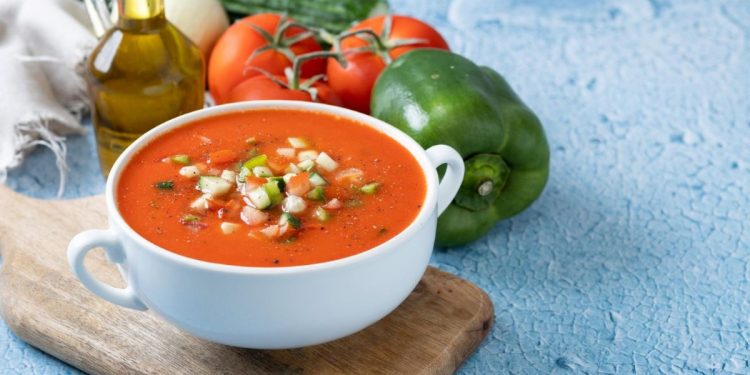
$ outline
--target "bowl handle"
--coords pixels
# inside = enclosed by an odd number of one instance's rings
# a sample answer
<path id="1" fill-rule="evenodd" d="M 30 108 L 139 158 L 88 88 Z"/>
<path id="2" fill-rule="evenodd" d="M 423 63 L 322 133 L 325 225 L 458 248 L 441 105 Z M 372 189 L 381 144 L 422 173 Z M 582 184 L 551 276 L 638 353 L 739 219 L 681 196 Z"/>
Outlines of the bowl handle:
<path id="1" fill-rule="evenodd" d="M 97 280 L 89 273 L 84 264 L 84 260 L 89 251 L 100 246 L 105 249 L 109 261 L 116 264 L 124 264 L 126 258 L 117 235 L 110 230 L 87 230 L 76 235 L 69 244 L 67 252 L 69 265 L 74 273 L 86 288 L 98 296 L 112 303 L 125 307 L 138 310 L 147 310 L 147 308 L 137 296 L 131 285 L 122 289 L 113 287 Z"/>
<path id="2" fill-rule="evenodd" d="M 463 159 L 459 153 L 451 147 L 446 145 L 435 145 L 426 150 L 426 154 L 433 164 L 435 168 L 443 164 L 447 165 L 446 171 L 440 182 L 438 189 L 438 196 L 437 200 L 438 210 L 437 212 L 438 216 L 447 208 L 454 198 L 458 191 L 463 180 L 465 169 Z"/>

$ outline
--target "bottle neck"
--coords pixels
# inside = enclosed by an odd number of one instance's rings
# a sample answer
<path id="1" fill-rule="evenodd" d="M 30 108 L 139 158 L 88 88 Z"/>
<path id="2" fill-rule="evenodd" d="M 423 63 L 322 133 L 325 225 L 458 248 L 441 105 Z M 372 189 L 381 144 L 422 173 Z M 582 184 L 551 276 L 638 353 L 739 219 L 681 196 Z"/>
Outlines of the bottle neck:
<path id="1" fill-rule="evenodd" d="M 161 27 L 166 23 L 166 19 L 164 11 L 164 0 L 117 0 L 119 18 L 118 21 L 118 26 L 125 29 L 145 31 Z"/>

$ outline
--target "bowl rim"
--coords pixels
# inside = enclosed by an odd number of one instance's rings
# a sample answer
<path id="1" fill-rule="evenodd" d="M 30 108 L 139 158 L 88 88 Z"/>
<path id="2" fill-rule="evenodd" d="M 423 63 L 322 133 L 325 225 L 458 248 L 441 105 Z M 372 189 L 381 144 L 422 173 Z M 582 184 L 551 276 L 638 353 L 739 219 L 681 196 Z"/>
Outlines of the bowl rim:
<path id="1" fill-rule="evenodd" d="M 238 274 L 292 274 L 319 271 L 351 266 L 397 251 L 404 251 L 408 249 L 399 249 L 403 243 L 411 239 L 427 222 L 431 215 L 436 214 L 438 179 L 437 170 L 422 147 L 404 132 L 374 117 L 345 108 L 320 103 L 284 100 L 260 100 L 227 104 L 205 108 L 184 114 L 169 120 L 153 128 L 141 136 L 124 150 L 114 164 L 107 179 L 105 193 L 107 209 L 110 220 L 110 228 L 122 230 L 126 236 L 132 239 L 142 248 L 165 259 L 198 269 L 209 271 Z M 426 180 L 426 191 L 423 203 L 417 215 L 408 226 L 395 236 L 376 246 L 353 255 L 323 262 L 302 265 L 271 267 L 243 266 L 217 263 L 191 258 L 163 248 L 146 239 L 128 225 L 120 213 L 117 203 L 115 189 L 124 168 L 136 153 L 161 135 L 179 127 L 204 119 L 228 114 L 271 109 L 280 109 L 322 113 L 347 118 L 379 131 L 400 144 L 416 159 Z"/>

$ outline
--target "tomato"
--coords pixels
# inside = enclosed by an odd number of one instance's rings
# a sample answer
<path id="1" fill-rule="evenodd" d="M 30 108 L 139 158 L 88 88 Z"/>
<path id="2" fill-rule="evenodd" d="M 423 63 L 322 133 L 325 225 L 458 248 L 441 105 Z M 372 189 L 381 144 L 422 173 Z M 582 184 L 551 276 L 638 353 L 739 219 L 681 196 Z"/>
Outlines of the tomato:
<path id="1" fill-rule="evenodd" d="M 429 25 L 417 19 L 407 16 L 391 15 L 392 21 L 390 32 L 383 33 L 386 16 L 379 16 L 370 18 L 352 27 L 349 31 L 369 29 L 382 37 L 383 46 L 375 46 L 376 51 L 368 51 L 356 52 L 343 55 L 348 65 L 344 67 L 334 58 L 329 58 L 327 69 L 329 87 L 344 101 L 344 106 L 364 113 L 369 113 L 371 91 L 378 76 L 387 64 L 386 57 L 392 60 L 413 49 L 420 48 L 428 48 L 449 49 L 447 43 L 439 33 Z M 358 36 L 353 36 L 341 40 L 341 47 L 342 51 L 365 47 L 372 44 L 365 38 Z M 422 42 L 398 45 L 408 39 L 422 39 Z"/>
<path id="2" fill-rule="evenodd" d="M 279 14 L 262 13 L 243 18 L 235 23 L 224 32 L 214 47 L 209 58 L 208 71 L 208 81 L 209 89 L 215 101 L 219 104 L 227 102 L 229 93 L 235 86 L 249 78 L 261 74 L 255 68 L 259 68 L 276 75 L 283 74 L 285 68 L 293 66 L 287 55 L 298 55 L 321 50 L 320 46 L 312 36 L 287 46 L 289 38 L 305 31 L 298 27 L 290 27 L 285 30 L 281 39 L 276 43 L 265 36 L 253 27 L 263 29 L 272 36 L 277 33 L 283 21 Z M 325 72 L 325 60 L 319 59 L 305 62 L 300 73 L 302 77 L 308 77 Z M 263 47 L 271 47 L 259 53 L 250 61 L 254 52 Z"/>
<path id="3" fill-rule="evenodd" d="M 259 75 L 248 79 L 238 85 L 230 91 L 227 102 L 234 102 L 254 100 L 289 100 L 306 101 L 310 102 L 315 101 L 327 104 L 341 106 L 342 102 L 336 94 L 331 90 L 329 86 L 322 82 L 317 82 L 312 85 L 316 92 L 316 100 L 313 99 L 309 91 L 302 89 L 291 89 L 287 84 L 287 79 L 282 76 L 275 76 L 273 79 L 265 75 Z"/>

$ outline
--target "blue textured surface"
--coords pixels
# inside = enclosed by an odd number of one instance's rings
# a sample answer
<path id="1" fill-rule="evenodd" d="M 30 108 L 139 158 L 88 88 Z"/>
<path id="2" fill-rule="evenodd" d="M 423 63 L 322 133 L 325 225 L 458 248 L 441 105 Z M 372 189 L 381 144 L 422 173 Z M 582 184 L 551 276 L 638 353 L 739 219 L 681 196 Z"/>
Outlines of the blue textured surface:
<path id="1" fill-rule="evenodd" d="M 496 307 L 496 325 L 490 336 L 462 368 L 463 373 L 750 373 L 750 197 L 750 1 L 712 1 L 616 0 L 592 2 L 520 1 L 399 1 L 394 1 L 396 10 L 423 18 L 440 28 L 454 49 L 503 73 L 544 122 L 552 148 L 552 171 L 548 188 L 538 202 L 522 215 L 497 225 L 487 237 L 465 248 L 436 251 L 435 265 L 475 282 L 490 294 Z M 70 369 L 16 340 L 0 322 L 0 372 L 66 373 Z M 90 134 L 69 140 L 71 175 L 66 197 L 96 194 L 104 187 L 97 171 Z M 29 195 L 52 197 L 56 190 L 50 154 L 41 150 L 10 176 L 9 185 Z"/>

